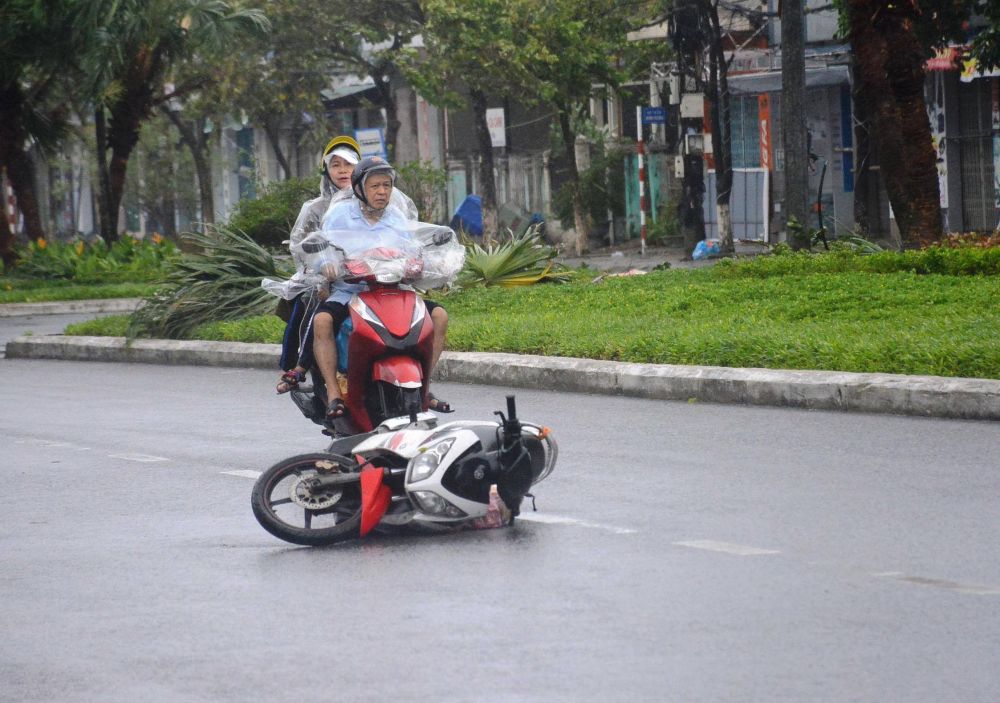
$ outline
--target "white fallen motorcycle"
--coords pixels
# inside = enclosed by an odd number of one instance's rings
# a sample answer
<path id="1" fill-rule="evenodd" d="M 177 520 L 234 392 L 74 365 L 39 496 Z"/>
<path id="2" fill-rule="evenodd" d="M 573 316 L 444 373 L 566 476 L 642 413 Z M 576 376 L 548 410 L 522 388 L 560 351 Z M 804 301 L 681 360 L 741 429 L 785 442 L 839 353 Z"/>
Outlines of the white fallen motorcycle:
<path id="1" fill-rule="evenodd" d="M 495 412 L 500 421 L 453 421 L 438 425 L 436 415 L 426 412 L 384 420 L 372 433 L 335 438 L 326 451 L 290 457 L 272 466 L 259 477 L 252 492 L 252 508 L 257 521 L 273 535 L 290 543 L 313 546 L 327 545 L 364 536 L 372 532 L 417 528 L 427 530 L 498 526 L 511 523 L 519 513 L 523 498 L 554 469 L 558 448 L 548 428 L 517 419 L 514 396 L 507 396 L 507 413 Z"/>

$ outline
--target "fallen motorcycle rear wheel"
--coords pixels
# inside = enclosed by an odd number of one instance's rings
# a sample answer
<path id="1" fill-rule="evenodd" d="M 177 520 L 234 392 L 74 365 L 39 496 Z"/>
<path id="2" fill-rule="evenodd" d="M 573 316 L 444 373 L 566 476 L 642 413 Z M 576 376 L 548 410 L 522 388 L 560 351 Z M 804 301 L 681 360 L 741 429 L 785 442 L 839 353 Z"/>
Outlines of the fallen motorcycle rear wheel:
<path id="1" fill-rule="evenodd" d="M 359 537 L 361 518 L 360 466 L 350 457 L 326 453 L 312 453 L 290 457 L 279 462 L 261 474 L 254 486 L 251 498 L 252 509 L 255 517 L 264 529 L 273 535 L 290 543 L 309 546 L 323 546 Z M 336 485 L 321 485 L 320 478 L 336 477 Z"/>

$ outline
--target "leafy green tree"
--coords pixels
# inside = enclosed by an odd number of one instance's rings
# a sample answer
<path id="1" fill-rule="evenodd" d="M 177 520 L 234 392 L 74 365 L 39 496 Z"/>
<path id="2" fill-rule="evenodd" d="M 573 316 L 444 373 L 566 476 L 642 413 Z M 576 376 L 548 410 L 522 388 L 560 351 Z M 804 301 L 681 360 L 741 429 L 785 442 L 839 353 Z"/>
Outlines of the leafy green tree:
<path id="1" fill-rule="evenodd" d="M 215 59 L 215 80 L 209 90 L 203 91 L 202 108 L 216 104 L 225 104 L 232 112 L 243 112 L 251 124 L 262 127 L 286 179 L 295 176 L 281 138 L 283 133 L 291 134 L 293 151 L 305 144 L 319 148 L 330 137 L 319 130 L 325 126 L 321 90 L 329 84 L 330 75 L 337 69 L 325 42 L 326 35 L 335 31 L 341 18 L 332 16 L 315 2 L 267 2 L 265 7 L 272 31 L 254 37 Z"/>
<path id="2" fill-rule="evenodd" d="M 641 61 L 636 61 L 633 53 L 648 57 L 649 47 L 627 41 L 627 32 L 649 22 L 659 10 L 656 4 L 639 1 L 624 3 L 613 0 L 516 0 L 510 4 L 516 15 L 515 28 L 529 49 L 524 63 L 532 81 L 526 87 L 526 95 L 537 95 L 540 101 L 553 107 L 568 169 L 575 224 L 575 253 L 582 254 L 588 247 L 590 224 L 580 185 L 580 177 L 575 158 L 576 127 L 585 122 L 585 112 L 595 84 L 602 84 L 612 89 L 619 87 Z M 659 46 L 655 51 L 666 51 L 666 46 Z"/>
<path id="3" fill-rule="evenodd" d="M 984 20 L 985 26 L 978 30 L 972 42 L 972 54 L 983 67 L 994 68 L 1000 66 L 1000 3 L 987 0 L 980 0 L 972 3 L 970 14 L 978 15 Z"/>
<path id="4" fill-rule="evenodd" d="M 95 123 L 100 197 L 98 201 L 102 236 L 109 241 L 117 239 L 116 216 L 122 197 L 129 158 L 138 141 L 141 126 L 157 106 L 172 96 L 164 94 L 163 87 L 173 70 L 202 50 L 218 51 L 246 33 L 265 30 L 269 25 L 261 11 L 242 8 L 224 0 L 116 0 L 113 4 L 114 12 L 100 29 L 98 46 L 88 55 L 88 73 L 92 80 L 95 99 Z M 196 89 L 207 77 L 175 89 L 174 95 Z"/>
<path id="5" fill-rule="evenodd" d="M 173 238 L 178 234 L 175 224 L 178 214 L 182 221 L 196 219 L 198 204 L 198 195 L 192 157 L 178 142 L 174 129 L 163 115 L 156 115 L 143 125 L 139 142 L 132 156 L 133 167 L 129 169 L 123 203 L 127 209 L 145 214 L 147 218 L 147 233 L 156 233 Z"/>
<path id="6" fill-rule="evenodd" d="M 484 242 L 491 243 L 497 234 L 498 218 L 492 142 L 486 117 L 489 97 L 523 96 L 522 88 L 533 81 L 524 61 L 535 50 L 532 37 L 518 36 L 515 16 L 507 0 L 426 0 L 423 5 L 425 15 L 422 50 L 408 51 L 408 63 L 402 65 L 405 75 L 423 96 L 433 103 L 447 107 L 458 107 L 467 103 L 473 111 L 479 158 L 479 194 L 482 200 Z"/>
<path id="7" fill-rule="evenodd" d="M 212 136 L 217 134 L 212 127 L 213 121 L 208 115 L 215 111 L 201 112 L 196 109 L 175 109 L 169 106 L 169 100 L 159 106 L 159 110 L 175 127 L 183 144 L 187 147 L 192 159 L 197 180 L 201 222 L 208 225 L 215 224 L 213 177 L 209 152 Z"/>
<path id="8" fill-rule="evenodd" d="M 67 0 L 6 0 L 0 7 L 0 167 L 9 178 L 25 223 L 26 234 L 32 239 L 44 237 L 29 153 L 33 145 L 46 153 L 51 153 L 68 132 L 65 94 L 78 76 L 76 59 L 80 51 L 85 50 L 105 8 L 103 3 L 84 3 Z M 13 246 L 13 236 L 4 217 L 0 217 L 0 250 L 5 266 L 12 266 L 16 258 Z"/>
<path id="9" fill-rule="evenodd" d="M 308 71 L 321 70 L 325 72 L 366 77 L 372 79 L 376 95 L 372 103 L 386 112 L 385 139 L 390 160 L 394 157 L 396 137 L 401 123 L 396 109 L 395 92 L 401 77 L 398 65 L 403 56 L 403 51 L 422 29 L 423 13 L 419 0 L 283 0 L 267 3 L 268 12 L 275 16 L 278 27 L 287 27 L 289 52 L 300 50 L 306 54 L 298 59 L 290 55 L 282 57 L 290 66 L 297 61 Z M 299 78 L 309 82 L 314 76 L 303 73 Z M 295 79 L 290 75 L 288 86 Z"/>

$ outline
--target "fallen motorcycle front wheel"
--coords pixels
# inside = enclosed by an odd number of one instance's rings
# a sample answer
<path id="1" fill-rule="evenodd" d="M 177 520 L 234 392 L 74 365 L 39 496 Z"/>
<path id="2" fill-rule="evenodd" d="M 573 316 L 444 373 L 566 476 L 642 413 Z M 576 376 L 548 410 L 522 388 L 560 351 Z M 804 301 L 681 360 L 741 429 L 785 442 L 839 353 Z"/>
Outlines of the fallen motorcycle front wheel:
<path id="1" fill-rule="evenodd" d="M 359 537 L 361 518 L 360 466 L 350 457 L 327 453 L 309 453 L 284 459 L 262 473 L 255 483 L 251 498 L 253 514 L 262 527 L 274 536 L 291 543 L 308 546 L 324 546 Z"/>

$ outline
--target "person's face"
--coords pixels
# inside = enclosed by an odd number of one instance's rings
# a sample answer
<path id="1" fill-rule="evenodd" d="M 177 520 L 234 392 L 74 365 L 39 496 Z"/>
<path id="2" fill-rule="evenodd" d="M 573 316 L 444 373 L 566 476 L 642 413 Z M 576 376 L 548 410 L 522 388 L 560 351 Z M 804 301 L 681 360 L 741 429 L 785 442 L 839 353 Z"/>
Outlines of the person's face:
<path id="1" fill-rule="evenodd" d="M 354 166 L 340 156 L 333 156 L 328 163 L 327 170 L 329 176 L 334 185 L 339 189 L 350 187 L 351 177 Z"/>
<path id="2" fill-rule="evenodd" d="M 365 181 L 364 187 L 365 195 L 371 208 L 382 209 L 388 205 L 392 190 L 392 180 L 388 174 L 376 173 L 369 176 Z"/>

